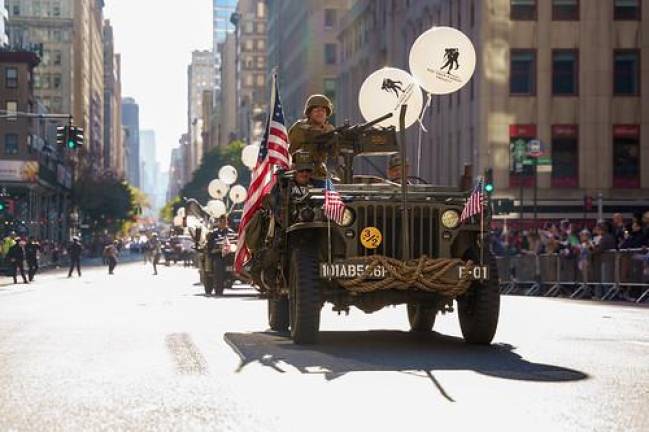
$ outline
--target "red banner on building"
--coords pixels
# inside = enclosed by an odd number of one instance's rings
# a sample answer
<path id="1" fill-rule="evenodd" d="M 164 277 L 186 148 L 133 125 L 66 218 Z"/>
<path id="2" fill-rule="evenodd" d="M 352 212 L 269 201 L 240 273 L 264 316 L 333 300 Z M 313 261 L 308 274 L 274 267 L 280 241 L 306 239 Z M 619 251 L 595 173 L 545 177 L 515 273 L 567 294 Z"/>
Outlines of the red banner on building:
<path id="1" fill-rule="evenodd" d="M 640 125 L 620 124 L 617 125 L 613 125 L 613 133 L 615 138 L 639 138 L 640 132 Z"/>
<path id="2" fill-rule="evenodd" d="M 552 137 L 557 138 L 574 138 L 578 136 L 578 126 L 573 124 L 560 124 L 556 125 L 552 125 Z"/>
<path id="3" fill-rule="evenodd" d="M 537 129 L 535 124 L 519 124 L 517 125 L 510 125 L 509 128 L 510 137 L 531 138 L 536 138 L 537 134 Z"/>

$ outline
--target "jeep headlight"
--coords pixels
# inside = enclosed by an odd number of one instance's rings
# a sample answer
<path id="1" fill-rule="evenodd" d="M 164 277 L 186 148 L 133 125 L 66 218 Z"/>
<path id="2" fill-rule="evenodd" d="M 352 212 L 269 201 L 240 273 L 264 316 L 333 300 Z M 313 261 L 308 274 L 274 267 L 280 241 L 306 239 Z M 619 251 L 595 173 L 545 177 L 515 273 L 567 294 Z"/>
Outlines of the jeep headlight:
<path id="1" fill-rule="evenodd" d="M 456 228 L 459 224 L 459 213 L 454 210 L 446 210 L 442 215 L 441 220 L 444 227 L 448 229 L 452 229 Z"/>
<path id="2" fill-rule="evenodd" d="M 340 225 L 344 227 L 347 227 L 353 224 L 355 220 L 355 214 L 353 210 L 348 207 L 346 207 L 343 212 L 342 222 Z"/>

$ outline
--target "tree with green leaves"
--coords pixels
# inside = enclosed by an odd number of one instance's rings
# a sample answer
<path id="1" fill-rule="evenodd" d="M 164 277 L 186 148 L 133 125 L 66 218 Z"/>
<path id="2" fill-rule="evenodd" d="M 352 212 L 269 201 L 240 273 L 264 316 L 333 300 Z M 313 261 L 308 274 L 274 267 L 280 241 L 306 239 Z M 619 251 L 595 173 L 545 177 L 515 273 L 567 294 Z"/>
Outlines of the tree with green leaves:
<path id="1" fill-rule="evenodd" d="M 240 140 L 231 141 L 227 146 L 213 148 L 203 156 L 201 164 L 194 172 L 191 181 L 184 186 L 180 193 L 180 197 L 173 198 L 173 203 L 166 203 L 170 207 L 165 211 L 164 215 L 161 211 L 161 217 L 166 221 L 170 221 L 178 208 L 183 204 L 179 201 L 181 197 L 194 198 L 205 205 L 211 198 L 208 193 L 208 186 L 210 182 L 218 177 L 218 172 L 221 167 L 227 165 L 232 165 L 237 169 L 238 173 L 237 184 L 241 184 L 247 187 L 250 180 L 250 170 L 244 166 L 241 160 L 241 153 L 246 144 Z"/>

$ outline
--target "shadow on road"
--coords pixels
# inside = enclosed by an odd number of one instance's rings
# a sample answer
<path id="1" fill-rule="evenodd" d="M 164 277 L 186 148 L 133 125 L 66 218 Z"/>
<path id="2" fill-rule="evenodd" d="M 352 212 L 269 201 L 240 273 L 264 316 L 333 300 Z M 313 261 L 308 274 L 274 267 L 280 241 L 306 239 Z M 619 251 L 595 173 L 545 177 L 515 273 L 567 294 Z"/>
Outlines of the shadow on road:
<path id="1" fill-rule="evenodd" d="M 422 371 L 435 382 L 431 372 L 442 370 L 471 370 L 481 374 L 505 379 L 531 381 L 552 382 L 574 381 L 586 379 L 588 375 L 582 372 L 558 366 L 535 363 L 526 360 L 514 352 L 515 347 L 505 344 L 486 346 L 469 346 L 460 338 L 431 333 L 426 335 L 414 335 L 407 332 L 395 331 L 330 332 L 320 332 L 320 343 L 316 346 L 297 346 L 287 337 L 272 332 L 240 333 L 226 333 L 224 339 L 237 353 L 241 360 L 238 372 L 254 361 L 283 373 L 282 363 L 293 366 L 303 373 L 322 373 L 328 381 L 350 372 L 365 371 Z"/>

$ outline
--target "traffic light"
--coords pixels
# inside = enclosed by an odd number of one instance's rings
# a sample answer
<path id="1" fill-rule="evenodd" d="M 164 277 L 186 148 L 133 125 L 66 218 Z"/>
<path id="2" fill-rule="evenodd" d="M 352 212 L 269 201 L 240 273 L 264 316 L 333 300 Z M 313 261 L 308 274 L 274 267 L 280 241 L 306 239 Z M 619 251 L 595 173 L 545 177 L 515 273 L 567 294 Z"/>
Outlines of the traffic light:
<path id="1" fill-rule="evenodd" d="M 71 126 L 70 129 L 69 136 L 67 140 L 67 148 L 71 150 L 76 150 L 84 145 L 84 132 L 82 128 Z"/>
<path id="2" fill-rule="evenodd" d="M 486 193 L 486 194 L 490 196 L 494 191 L 493 172 L 493 168 L 489 168 L 485 170 L 485 178 L 484 189 Z"/>
<path id="3" fill-rule="evenodd" d="M 57 145 L 60 146 L 67 146 L 69 141 L 70 135 L 70 126 L 66 125 L 67 126 L 61 126 L 57 127 Z"/>
<path id="4" fill-rule="evenodd" d="M 84 144 L 84 132 L 82 128 L 75 127 L 70 124 L 65 126 L 61 126 L 57 127 L 57 145 L 61 146 L 65 146 L 68 150 L 76 150 Z"/>

